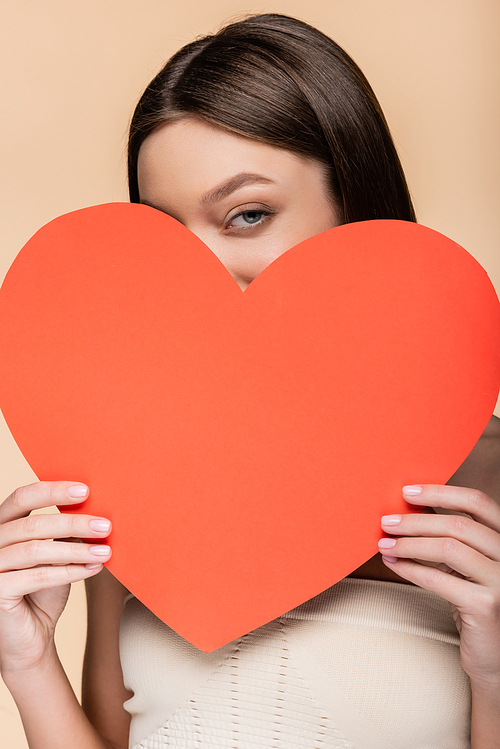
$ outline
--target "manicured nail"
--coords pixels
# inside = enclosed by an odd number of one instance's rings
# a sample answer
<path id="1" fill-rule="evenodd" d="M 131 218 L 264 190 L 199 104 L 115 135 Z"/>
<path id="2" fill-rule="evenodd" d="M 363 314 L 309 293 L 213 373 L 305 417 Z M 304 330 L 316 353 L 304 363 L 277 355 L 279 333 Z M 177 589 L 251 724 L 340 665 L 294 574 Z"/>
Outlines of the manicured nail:
<path id="1" fill-rule="evenodd" d="M 87 496 L 88 492 L 88 487 L 82 484 L 73 485 L 68 488 L 67 491 L 68 496 L 73 499 L 81 499 Z"/>
<path id="2" fill-rule="evenodd" d="M 96 518 L 89 521 L 89 525 L 90 529 L 96 532 L 107 532 L 111 529 L 111 524 L 109 520 Z"/>
<path id="3" fill-rule="evenodd" d="M 381 517 L 381 525 L 389 526 L 393 526 L 397 525 L 401 522 L 402 518 L 402 515 L 386 515 Z"/>
<path id="4" fill-rule="evenodd" d="M 420 495 L 422 492 L 422 486 L 410 485 L 408 486 L 404 486 L 402 491 L 404 495 L 409 496 L 411 497 Z"/>
<path id="5" fill-rule="evenodd" d="M 103 567 L 103 566 L 104 565 L 96 563 L 98 564 L 85 564 L 85 568 L 89 570 L 91 570 Z"/>
<path id="6" fill-rule="evenodd" d="M 379 548 L 384 549 L 388 549 L 393 548 L 396 544 L 398 539 L 383 538 L 379 540 L 378 544 Z"/>
<path id="7" fill-rule="evenodd" d="M 91 553 L 97 556 L 108 556 L 111 550 L 109 546 L 105 545 L 95 545 L 97 546 L 92 546 L 89 550 Z"/>
<path id="8" fill-rule="evenodd" d="M 398 560 L 398 558 L 382 555 L 382 560 L 387 563 L 392 564 L 396 563 Z"/>

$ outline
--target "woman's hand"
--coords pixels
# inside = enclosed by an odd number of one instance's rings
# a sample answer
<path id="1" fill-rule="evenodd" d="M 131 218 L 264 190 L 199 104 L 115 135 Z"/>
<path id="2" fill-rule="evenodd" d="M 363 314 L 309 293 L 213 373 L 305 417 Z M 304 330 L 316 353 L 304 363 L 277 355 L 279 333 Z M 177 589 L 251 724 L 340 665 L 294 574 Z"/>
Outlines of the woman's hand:
<path id="1" fill-rule="evenodd" d="M 53 642 L 54 629 L 67 601 L 71 583 L 90 577 L 98 573 L 111 554 L 109 547 L 101 544 L 81 543 L 77 539 L 100 540 L 109 535 L 111 524 L 107 519 L 81 515 L 49 514 L 30 515 L 33 510 L 55 505 L 75 505 L 84 501 L 88 495 L 88 487 L 74 482 L 39 482 L 16 490 L 0 506 L 0 669 L 4 678 L 8 673 L 34 668 L 41 664 L 48 655 L 55 653 Z"/>
<path id="2" fill-rule="evenodd" d="M 404 499 L 409 503 L 430 507 L 437 507 L 468 514 L 472 519 L 460 515 L 416 514 L 384 516 L 381 524 L 385 532 L 394 536 L 381 539 L 379 547 L 384 563 L 402 577 L 448 600 L 459 632 L 462 664 L 473 685 L 488 688 L 500 688 L 500 505 L 481 491 L 451 486 L 424 485 L 403 488 Z M 425 561 L 438 566 L 426 566 Z"/>

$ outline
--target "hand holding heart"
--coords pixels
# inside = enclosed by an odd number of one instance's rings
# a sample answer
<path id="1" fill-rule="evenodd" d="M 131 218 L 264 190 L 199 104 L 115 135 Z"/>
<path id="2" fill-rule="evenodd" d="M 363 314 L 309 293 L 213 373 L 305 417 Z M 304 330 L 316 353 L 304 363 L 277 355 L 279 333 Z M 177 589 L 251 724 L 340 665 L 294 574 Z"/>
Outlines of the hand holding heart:
<path id="1" fill-rule="evenodd" d="M 89 493 L 84 485 L 61 481 L 57 482 L 41 482 L 17 489 L 0 506 L 0 670 L 5 680 L 14 672 L 34 669 L 45 662 L 49 653 L 53 652 L 53 641 L 55 626 L 64 608 L 69 594 L 70 584 L 94 575 L 102 569 L 102 562 L 109 560 L 110 552 L 102 554 L 107 547 L 98 543 L 109 534 L 109 524 L 104 519 L 80 515 L 41 514 L 29 515 L 32 511 L 56 504 L 70 507 L 82 502 Z M 86 539 L 85 543 L 76 543 L 81 538 Z M 71 542 L 61 541 L 72 538 Z"/>
<path id="2" fill-rule="evenodd" d="M 80 512 L 113 520 L 111 572 L 158 616 L 201 649 L 209 651 L 272 619 L 335 583 L 375 553 L 381 515 L 389 510 L 406 516 L 400 527 L 411 535 L 400 486 L 422 481 L 427 485 L 444 484 L 468 455 L 491 416 L 498 391 L 500 356 L 491 342 L 500 338 L 498 301 L 484 271 L 461 247 L 429 229 L 405 222 L 381 221 L 341 226 L 305 241 L 276 260 L 242 293 L 219 261 L 197 238 L 172 219 L 144 206 L 119 204 L 86 209 L 57 219 L 39 232 L 21 252 L 8 275 L 0 296 L 0 348 L 11 354 L 1 360 L 0 395 L 5 416 L 20 447 L 41 479 L 76 477 L 92 489 Z M 404 556 L 407 540 L 398 541 L 392 556 Z M 59 538 L 49 527 L 34 538 Z M 489 516 L 477 521 L 495 533 Z M 415 540 L 425 560 L 424 536 Z M 71 562 L 65 551 L 60 565 Z"/>
<path id="3" fill-rule="evenodd" d="M 382 538 L 378 546 L 386 564 L 404 578 L 448 600 L 459 632 L 462 664 L 473 685 L 487 689 L 500 687 L 500 508 L 498 503 L 480 491 L 450 486 L 408 487 L 404 494 L 406 501 L 419 505 L 466 513 L 471 519 L 458 515 L 420 514 L 386 516 L 382 518 L 382 529 L 393 537 Z M 415 560 L 430 562 L 437 566 L 427 566 Z"/>

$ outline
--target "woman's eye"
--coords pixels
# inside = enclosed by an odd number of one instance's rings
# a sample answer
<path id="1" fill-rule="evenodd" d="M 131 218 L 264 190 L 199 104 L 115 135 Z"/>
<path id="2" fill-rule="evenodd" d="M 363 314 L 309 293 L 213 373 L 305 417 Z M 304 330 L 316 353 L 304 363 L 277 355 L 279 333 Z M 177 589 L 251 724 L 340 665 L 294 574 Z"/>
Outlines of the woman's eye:
<path id="1" fill-rule="evenodd" d="M 240 228 L 244 228 L 261 223 L 269 214 L 267 212 L 260 210 L 251 210 L 242 212 L 236 215 L 229 221 L 228 228 L 235 227 Z"/>
<path id="2" fill-rule="evenodd" d="M 241 218 L 245 223 L 250 224 L 255 224 L 260 220 L 264 213 L 257 211 L 248 211 L 241 214 L 239 218 Z"/>

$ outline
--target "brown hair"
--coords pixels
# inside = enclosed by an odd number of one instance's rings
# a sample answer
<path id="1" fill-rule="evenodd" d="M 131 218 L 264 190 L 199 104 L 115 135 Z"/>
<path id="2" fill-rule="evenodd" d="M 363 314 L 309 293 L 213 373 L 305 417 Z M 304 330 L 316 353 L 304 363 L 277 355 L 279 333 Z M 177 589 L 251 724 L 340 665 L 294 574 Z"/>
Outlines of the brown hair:
<path id="1" fill-rule="evenodd" d="M 136 108 L 131 122 L 128 155 L 130 201 L 140 201 L 137 177 L 137 161 L 141 143 L 159 125 L 191 116 L 234 133 L 319 160 L 326 166 L 333 197 L 345 223 L 376 218 L 392 218 L 412 221 L 416 219 L 405 177 L 382 110 L 366 78 L 351 58 L 330 38 L 302 21 L 281 14 L 264 14 L 250 17 L 226 26 L 219 31 L 188 44 L 175 54 L 147 87 Z"/>

